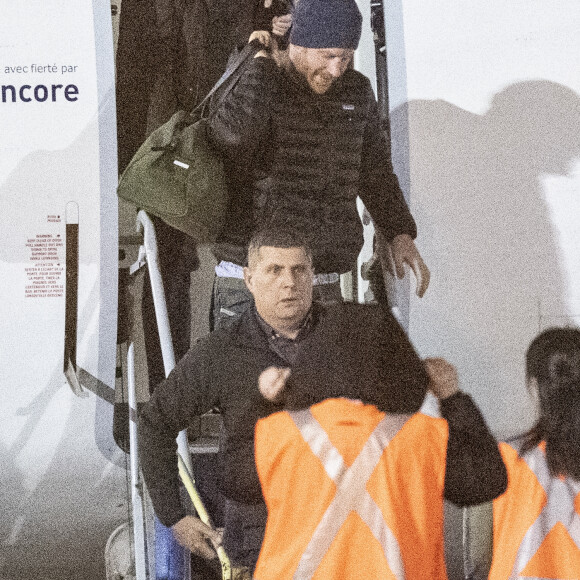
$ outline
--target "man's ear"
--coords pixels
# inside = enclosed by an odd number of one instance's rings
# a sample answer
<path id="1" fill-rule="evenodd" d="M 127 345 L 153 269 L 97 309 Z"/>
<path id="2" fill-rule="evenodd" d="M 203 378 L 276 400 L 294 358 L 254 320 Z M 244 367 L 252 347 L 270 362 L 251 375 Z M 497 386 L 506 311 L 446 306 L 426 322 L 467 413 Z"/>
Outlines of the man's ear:
<path id="1" fill-rule="evenodd" d="M 249 291 L 252 293 L 252 272 L 249 267 L 244 267 L 243 270 L 243 274 L 245 283 Z"/>
<path id="2" fill-rule="evenodd" d="M 287 51 L 288 59 L 293 63 L 300 59 L 301 52 L 299 47 L 295 45 L 289 43 Z"/>

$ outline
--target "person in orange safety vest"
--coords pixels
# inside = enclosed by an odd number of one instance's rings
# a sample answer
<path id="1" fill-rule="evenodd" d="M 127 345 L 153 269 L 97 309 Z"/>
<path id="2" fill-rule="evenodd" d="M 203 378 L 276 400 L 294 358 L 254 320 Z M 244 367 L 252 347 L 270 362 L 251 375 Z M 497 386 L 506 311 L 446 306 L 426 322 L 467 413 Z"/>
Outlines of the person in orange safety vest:
<path id="1" fill-rule="evenodd" d="M 407 415 L 383 413 L 376 406 L 338 396 L 304 408 L 303 390 L 316 389 L 316 383 L 325 373 L 309 362 L 314 379 L 310 381 L 299 361 L 293 366 L 291 379 L 286 386 L 291 370 L 270 368 L 260 376 L 260 390 L 267 399 L 276 401 L 286 392 L 285 410 L 259 420 L 256 427 L 255 454 L 257 468 L 268 513 L 265 536 L 254 576 L 255 580 L 307 580 L 446 579 L 443 530 L 443 497 L 462 505 L 475 504 L 497 496 L 506 488 L 505 471 L 495 443 L 476 407 L 468 396 L 460 392 L 454 367 L 442 359 L 427 359 L 425 363 L 431 380 L 430 389 L 440 400 L 443 415 L 448 415 L 449 421 L 419 413 Z M 337 361 L 336 345 L 328 345 L 329 360 Z M 364 345 L 358 344 L 361 360 L 365 362 Z M 447 462 L 449 452 L 453 457 L 451 470 Z M 329 380 L 339 380 L 334 373 Z"/>
<path id="2" fill-rule="evenodd" d="M 529 346 L 526 356 L 526 370 L 529 389 L 539 402 L 539 419 L 533 428 L 516 444 L 500 443 L 500 449 L 508 471 L 508 490 L 493 502 L 493 556 L 489 579 L 496 580 L 531 578 L 545 578 L 567 580 L 580 578 L 580 330 L 573 328 L 551 328 L 538 335 Z"/>

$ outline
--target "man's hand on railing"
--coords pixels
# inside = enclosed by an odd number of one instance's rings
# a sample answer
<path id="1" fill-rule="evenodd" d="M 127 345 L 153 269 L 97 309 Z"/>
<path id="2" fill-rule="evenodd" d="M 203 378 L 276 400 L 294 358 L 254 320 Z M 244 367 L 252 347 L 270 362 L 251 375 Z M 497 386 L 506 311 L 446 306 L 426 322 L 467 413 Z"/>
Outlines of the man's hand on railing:
<path id="1" fill-rule="evenodd" d="M 196 517 L 189 515 L 183 518 L 173 525 L 172 528 L 174 535 L 179 544 L 187 548 L 193 553 L 206 559 L 213 559 L 217 557 L 216 550 L 222 541 L 222 534 L 204 523 Z"/>

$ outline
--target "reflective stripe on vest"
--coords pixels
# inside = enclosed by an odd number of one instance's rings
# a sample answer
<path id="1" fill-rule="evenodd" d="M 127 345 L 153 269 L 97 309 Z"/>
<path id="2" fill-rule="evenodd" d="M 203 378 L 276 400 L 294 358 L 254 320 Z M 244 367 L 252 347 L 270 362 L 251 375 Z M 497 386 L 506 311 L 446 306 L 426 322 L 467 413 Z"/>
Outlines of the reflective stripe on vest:
<path id="1" fill-rule="evenodd" d="M 411 415 L 386 415 L 374 430 L 351 466 L 347 468 L 340 453 L 331 442 L 326 432 L 309 410 L 291 411 L 289 414 L 313 453 L 319 458 L 327 474 L 336 485 L 336 494 L 323 516 L 302 556 L 294 575 L 294 580 L 307 580 L 313 577 L 335 537 L 351 512 L 356 512 L 371 531 L 382 547 L 387 563 L 397 580 L 404 580 L 405 576 L 403 563 L 398 542 L 384 520 L 381 510 L 366 489 L 366 485 L 389 443 Z"/>
<path id="2" fill-rule="evenodd" d="M 574 482 L 569 479 L 564 480 L 551 476 L 544 452 L 538 447 L 521 456 L 536 477 L 546 494 L 547 502 L 542 511 L 526 533 L 519 547 L 509 580 L 515 580 L 522 578 L 521 573 L 537 551 L 548 534 L 558 522 L 562 523 L 578 548 L 580 549 L 580 517 L 575 510 L 574 502 L 577 495 L 580 491 L 580 483 Z"/>

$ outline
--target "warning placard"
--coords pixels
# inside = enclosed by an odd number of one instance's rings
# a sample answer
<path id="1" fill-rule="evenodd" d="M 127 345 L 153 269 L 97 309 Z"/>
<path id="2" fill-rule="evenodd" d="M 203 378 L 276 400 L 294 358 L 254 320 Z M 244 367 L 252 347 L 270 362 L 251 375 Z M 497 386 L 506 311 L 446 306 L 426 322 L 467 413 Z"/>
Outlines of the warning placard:
<path id="1" fill-rule="evenodd" d="M 26 282 L 24 291 L 26 298 L 61 298 L 64 294 L 64 279 L 65 271 L 64 240 L 61 233 L 52 232 L 38 233 L 26 239 L 29 256 L 28 262 L 25 266 Z M 49 215 L 46 221 L 50 223 L 61 223 L 61 215 Z"/>

